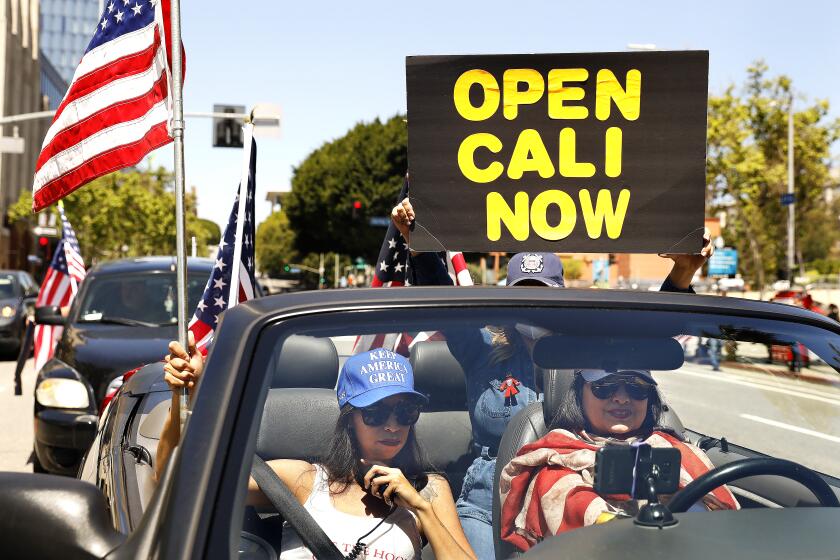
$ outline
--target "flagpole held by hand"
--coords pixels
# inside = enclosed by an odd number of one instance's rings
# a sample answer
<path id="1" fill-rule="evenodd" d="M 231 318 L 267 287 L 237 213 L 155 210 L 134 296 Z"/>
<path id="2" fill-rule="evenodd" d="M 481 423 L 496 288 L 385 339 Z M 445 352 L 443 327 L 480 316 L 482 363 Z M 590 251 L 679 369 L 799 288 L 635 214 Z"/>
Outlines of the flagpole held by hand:
<path id="1" fill-rule="evenodd" d="M 171 130 L 174 147 L 174 165 L 176 204 L 176 264 L 178 327 L 178 338 L 182 348 L 188 348 L 187 327 L 187 294 L 186 245 L 185 190 L 184 133 L 182 64 L 181 35 L 180 0 L 170 0 L 170 22 L 171 32 L 170 42 L 171 62 L 172 118 Z M 188 391 L 185 387 L 180 394 L 179 405 L 179 414 L 182 435 L 189 413 Z"/>

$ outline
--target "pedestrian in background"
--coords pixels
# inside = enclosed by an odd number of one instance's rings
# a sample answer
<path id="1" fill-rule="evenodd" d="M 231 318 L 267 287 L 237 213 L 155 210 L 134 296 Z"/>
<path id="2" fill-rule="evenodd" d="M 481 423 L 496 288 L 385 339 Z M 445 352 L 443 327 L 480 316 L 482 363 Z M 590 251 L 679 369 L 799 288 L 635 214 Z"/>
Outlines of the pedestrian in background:
<path id="1" fill-rule="evenodd" d="M 832 319 L 836 321 L 840 322 L 840 314 L 838 314 L 838 306 L 834 304 L 830 304 L 828 307 L 828 312 L 827 316 Z"/>

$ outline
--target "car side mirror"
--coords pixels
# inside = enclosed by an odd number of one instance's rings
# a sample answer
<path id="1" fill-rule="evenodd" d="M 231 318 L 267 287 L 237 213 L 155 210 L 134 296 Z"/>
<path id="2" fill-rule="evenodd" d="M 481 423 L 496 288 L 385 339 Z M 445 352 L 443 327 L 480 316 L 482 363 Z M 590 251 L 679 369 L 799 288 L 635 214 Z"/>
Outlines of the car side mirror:
<path id="1" fill-rule="evenodd" d="M 60 307 L 52 305 L 53 306 L 43 306 L 35 308 L 35 321 L 37 324 L 48 325 L 64 325 L 66 321 L 64 317 L 62 316 Z"/>
<path id="2" fill-rule="evenodd" d="M 78 557 L 103 558 L 126 538 L 112 527 L 103 495 L 94 485 L 77 479 L 52 475 L 5 472 L 0 472 L 0 511 L 14 514 L 0 516 L 0 540 L 3 544 L 3 556 L 13 558 L 57 558 Z"/>

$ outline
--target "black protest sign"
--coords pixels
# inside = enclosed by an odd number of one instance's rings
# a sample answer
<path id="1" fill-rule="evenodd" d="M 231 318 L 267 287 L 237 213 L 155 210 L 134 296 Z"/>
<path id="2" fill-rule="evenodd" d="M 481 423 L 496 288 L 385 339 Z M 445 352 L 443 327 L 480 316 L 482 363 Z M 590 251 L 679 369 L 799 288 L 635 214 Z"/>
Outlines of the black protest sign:
<path id="1" fill-rule="evenodd" d="M 698 253 L 703 243 L 708 51 L 677 52 L 445 56 L 408 57 L 406 62 L 411 196 L 418 220 L 411 241 L 414 250 L 508 251 Z"/>

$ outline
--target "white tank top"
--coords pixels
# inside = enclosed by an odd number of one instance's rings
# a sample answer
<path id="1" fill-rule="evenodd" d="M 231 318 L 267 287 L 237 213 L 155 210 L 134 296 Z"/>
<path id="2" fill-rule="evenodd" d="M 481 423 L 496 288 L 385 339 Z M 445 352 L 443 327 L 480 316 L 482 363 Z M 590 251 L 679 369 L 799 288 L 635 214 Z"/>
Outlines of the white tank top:
<path id="1" fill-rule="evenodd" d="M 315 464 L 316 471 L 312 492 L 303 506 L 336 545 L 342 554 L 349 554 L 360 537 L 373 529 L 382 519 L 354 515 L 339 511 L 334 506 L 329 491 L 326 473 L 322 466 Z M 398 507 L 375 531 L 363 540 L 368 548 L 357 558 L 372 560 L 411 560 L 420 557 L 421 544 L 417 521 L 413 513 L 402 507 Z M 311 560 L 315 557 L 304 545 L 292 527 L 284 522 L 280 560 Z"/>

